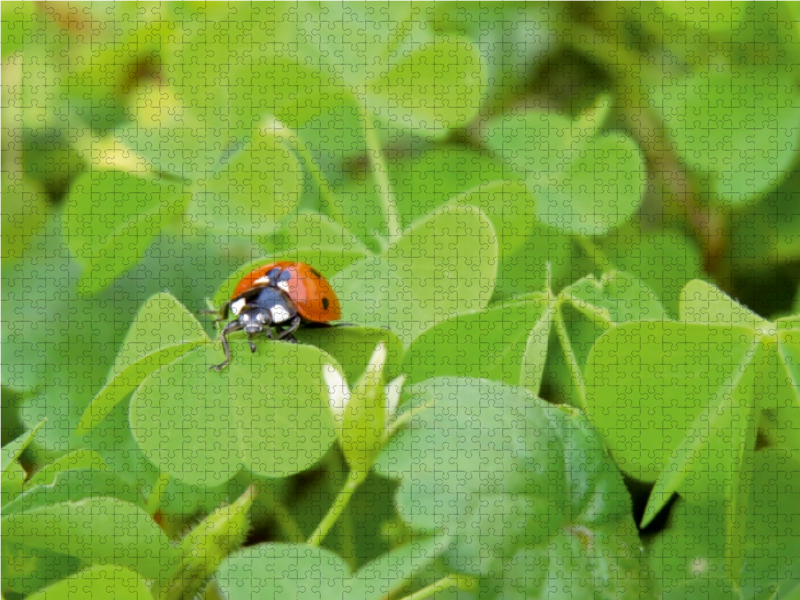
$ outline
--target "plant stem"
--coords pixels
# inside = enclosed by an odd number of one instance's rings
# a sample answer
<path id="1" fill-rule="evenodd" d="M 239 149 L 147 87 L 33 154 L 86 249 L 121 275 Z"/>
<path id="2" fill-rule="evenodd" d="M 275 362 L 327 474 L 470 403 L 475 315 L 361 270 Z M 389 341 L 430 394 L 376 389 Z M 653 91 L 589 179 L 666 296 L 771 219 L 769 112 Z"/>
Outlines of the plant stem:
<path id="1" fill-rule="evenodd" d="M 293 143 L 306 168 L 319 190 L 321 199 L 327 210 L 328 215 L 338 224 L 345 228 L 345 224 L 341 212 L 341 204 L 337 196 L 330 186 L 327 180 L 320 171 L 318 166 L 313 156 L 297 132 L 281 124 L 280 129 Z"/>
<path id="2" fill-rule="evenodd" d="M 359 471 L 350 471 L 348 478 L 344 486 L 340 491 L 328 512 L 307 541 L 307 544 L 313 546 L 319 546 L 327 535 L 343 512 L 350 500 L 353 494 L 366 477 L 367 473 Z"/>
<path id="3" fill-rule="evenodd" d="M 569 336 L 561 310 L 556 310 L 555 315 L 554 322 L 556 333 L 566 358 L 578 392 L 581 407 L 585 412 L 587 409 L 586 395 L 583 378 L 580 367 L 572 349 Z"/>
<path id="4" fill-rule="evenodd" d="M 404 598 L 403 600 L 423 600 L 432 596 L 437 592 L 441 592 L 454 587 L 467 590 L 474 586 L 475 580 L 472 578 L 455 575 L 449 575 L 422 589 L 421 589 Z"/>
<path id="5" fill-rule="evenodd" d="M 388 174 L 388 169 L 383 151 L 376 133 L 372 116 L 367 108 L 362 107 L 361 114 L 365 128 L 365 136 L 369 160 L 379 189 L 387 225 L 390 243 L 395 242 L 400 236 L 400 224 L 391 190 L 391 186 Z"/>

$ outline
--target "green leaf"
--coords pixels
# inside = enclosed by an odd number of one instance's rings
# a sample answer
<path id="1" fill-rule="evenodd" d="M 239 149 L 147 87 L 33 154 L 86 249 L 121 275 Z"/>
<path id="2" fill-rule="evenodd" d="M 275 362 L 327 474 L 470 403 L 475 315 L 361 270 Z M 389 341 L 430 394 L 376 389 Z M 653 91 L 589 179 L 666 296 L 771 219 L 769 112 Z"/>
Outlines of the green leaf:
<path id="1" fill-rule="evenodd" d="M 509 252 L 503 251 L 503 256 L 498 271 L 498 279 L 493 300 L 513 300 L 517 297 L 526 295 L 534 291 L 543 291 L 552 286 L 558 290 L 586 274 L 574 258 L 573 237 L 540 222 L 535 222 L 531 230 L 521 244 Z M 501 236 L 500 243 L 505 244 Z"/>
<path id="2" fill-rule="evenodd" d="M 73 451 L 44 466 L 34 473 L 26 483 L 25 487 L 29 489 L 35 486 L 42 485 L 48 485 L 52 483 L 57 474 L 70 470 L 107 470 L 107 466 L 100 455 L 91 450 L 82 449 Z"/>
<path id="3" fill-rule="evenodd" d="M 29 596 L 29 600 L 54 600 L 62 598 L 68 598 L 76 600 L 90 600 L 101 597 L 112 597 L 116 600 L 150 600 L 152 596 L 148 582 L 137 573 L 119 565 L 101 565 L 89 568 L 47 587 Z"/>
<path id="4" fill-rule="evenodd" d="M 69 259 L 69 254 L 61 235 L 61 217 L 54 215 L 31 245 L 31 253 L 21 261 L 14 261 L 3 265 L 3 308 L 15 317 L 5 321 L 2 329 L 3 343 L 2 378 L 4 384 L 16 390 L 28 392 L 20 407 L 21 420 L 28 428 L 43 420 L 48 420 L 40 432 L 40 442 L 48 449 L 62 451 L 77 447 L 81 440 L 72 432 L 95 391 L 101 387 L 113 357 L 116 346 L 122 338 L 136 303 L 122 294 L 90 300 L 76 296 L 74 283 L 79 277 L 78 265 Z"/>
<path id="5" fill-rule="evenodd" d="M 535 199 L 521 182 L 513 181 L 497 181 L 468 191 L 452 199 L 451 204 L 473 206 L 480 209 L 492 223 L 498 238 L 499 259 L 507 259 L 524 244 L 527 237 L 541 225 L 535 206 Z"/>
<path id="6" fill-rule="evenodd" d="M 569 300 L 570 304 L 589 318 L 610 325 L 636 320 L 663 320 L 667 318 L 663 307 L 653 292 L 639 280 L 625 272 L 613 271 L 604 274 L 599 280 L 590 275 L 577 282 L 562 292 L 562 296 Z"/>
<path id="7" fill-rule="evenodd" d="M 548 308 L 547 298 L 541 294 L 535 294 L 523 301 L 511 302 L 480 311 L 462 314 L 440 323 L 423 333 L 413 341 L 404 358 L 403 371 L 408 374 L 410 383 L 420 382 L 428 378 L 444 376 L 472 376 L 517 385 L 523 376 L 523 365 L 529 340 L 536 329 L 543 321 L 547 322 Z M 545 350 L 547 338 L 547 329 L 545 335 Z M 536 340 L 542 336 L 537 332 Z"/>
<path id="8" fill-rule="evenodd" d="M 83 295 L 91 295 L 110 285 L 116 277 L 139 262 L 142 254 L 167 221 L 180 215 L 187 198 L 180 182 L 141 178 L 124 172 L 95 170 L 80 176 L 71 187 L 65 214 L 64 230 L 68 246 L 85 268 L 77 287 Z"/>
<path id="9" fill-rule="evenodd" d="M 797 592 L 800 579 L 800 534 L 797 497 L 800 493 L 800 464 L 783 450 L 756 451 L 752 468 L 754 480 L 749 493 L 748 523 L 742 555 L 743 569 L 736 575 L 741 587 L 741 597 L 763 600 L 770 598 L 790 597 Z M 734 597 L 738 595 L 725 568 L 725 526 L 727 507 L 714 499 L 698 497 L 694 500 L 680 499 L 671 509 L 667 526 L 651 542 L 649 552 L 652 567 L 663 588 L 663 598 L 697 600 L 713 597 Z"/>
<path id="10" fill-rule="evenodd" d="M 79 468 L 56 473 L 52 481 L 34 486 L 26 486 L 26 490 L 18 497 L 8 504 L 3 506 L 4 515 L 28 512 L 65 502 L 77 502 L 84 499 L 99 497 L 113 497 L 145 508 L 138 489 L 122 480 L 118 474 L 108 470 Z"/>
<path id="11" fill-rule="evenodd" d="M 774 329 L 775 326 L 732 299 L 714 286 L 701 280 L 694 280 L 687 283 L 681 293 L 680 320 L 687 323 L 694 323 L 729 324 L 733 326 L 744 326 L 767 333 L 769 329 Z"/>
<path id="12" fill-rule="evenodd" d="M 383 343 L 387 350 L 386 379 L 390 380 L 402 373 L 401 364 L 403 357 L 403 344 L 395 334 L 387 330 L 369 327 L 343 325 L 330 327 L 302 327 L 294 334 L 298 341 L 314 346 L 331 355 L 342 368 L 347 382 L 357 382 L 363 374 L 371 354 L 378 343 Z"/>
<path id="13" fill-rule="evenodd" d="M 148 578 L 156 578 L 164 575 L 177 557 L 177 552 L 152 518 L 135 505 L 112 498 L 90 498 L 76 502 L 63 502 L 24 513 L 18 513 L 4 516 L 2 520 L 4 540 L 36 550 L 56 549 L 62 553 L 79 558 L 89 564 L 115 564 L 131 568 Z"/>
<path id="14" fill-rule="evenodd" d="M 44 224 L 47 211 L 46 195 L 43 186 L 28 177 L 16 178 L 8 174 L 2 181 L 3 202 L 2 223 L 2 228 L 6 233 L 2 238 L 2 259 L 17 258 L 23 258 L 35 235 L 39 233 Z"/>
<path id="15" fill-rule="evenodd" d="M 230 598 L 247 597 L 251 598 L 297 600 L 315 597 L 327 597 L 345 600 L 377 599 L 381 596 L 368 594 L 364 582 L 350 576 L 350 570 L 342 558 L 328 550 L 301 544 L 261 544 L 246 548 L 229 557 L 222 565 L 217 573 L 216 580 L 223 592 Z"/>
<path id="16" fill-rule="evenodd" d="M 461 204 L 479 206 L 491 220 L 490 212 L 504 213 L 490 200 L 497 198 L 500 191 L 494 186 L 501 185 L 507 175 L 504 171 L 504 164 L 499 159 L 490 157 L 488 152 L 479 152 L 463 146 L 451 144 L 441 144 L 419 153 L 406 152 L 396 157 L 392 156 L 387 162 L 395 200 L 402 227 L 407 227 L 414 221 L 439 208 L 461 193 L 471 198 L 458 198 Z M 516 195 L 507 194 L 502 197 L 513 205 L 515 216 L 522 202 Z M 489 186 L 487 193 L 468 194 L 468 191 Z M 493 219 L 496 230 L 499 234 L 502 230 Z"/>
<path id="17" fill-rule="evenodd" d="M 123 400 L 150 374 L 172 360 L 176 359 L 208 339 L 200 324 L 177 299 L 165 292 L 148 299 L 141 308 L 118 354 L 106 383 L 88 407 L 76 429 L 78 434 L 83 434 L 99 424 L 114 407 Z"/>
<path id="18" fill-rule="evenodd" d="M 393 316 L 393 322 L 397 327 L 399 336 L 407 343 L 424 330 L 456 314 L 485 307 L 491 297 L 496 276 L 497 246 L 496 234 L 490 222 L 480 210 L 470 207 L 445 207 L 424 219 L 413 224 L 386 253 L 386 262 L 396 278 L 402 281 L 414 303 L 413 309 Z"/>
<path id="19" fill-rule="evenodd" d="M 138 155 L 142 156 L 160 172 L 168 173 L 180 178 L 192 179 L 219 169 L 228 153 L 227 149 L 236 142 L 223 128 L 205 126 L 191 110 L 181 107 L 172 90 L 148 87 L 141 90 L 136 103 L 140 108 L 125 122 L 115 129 L 114 136 Z"/>
<path id="20" fill-rule="evenodd" d="M 44 421 L 40 421 L 32 430 L 16 438 L 11 442 L 2 447 L 0 454 L 0 472 L 5 473 L 13 463 L 15 463 L 25 449 L 31 442 L 40 428 L 44 425 Z"/>
<path id="21" fill-rule="evenodd" d="M 643 155 L 633 139 L 618 131 L 603 131 L 591 122 L 591 112 L 576 121 L 554 114 L 530 112 L 504 117 L 488 131 L 487 143 L 509 163 L 515 166 L 536 200 L 536 212 L 542 221 L 560 231 L 585 235 L 603 234 L 622 223 L 636 211 L 644 194 L 645 170 Z"/>
<path id="22" fill-rule="evenodd" d="M 548 598 L 549 591 L 578 583 L 588 593 L 591 589 L 593 597 L 610 599 L 623 598 L 657 598 L 657 590 L 653 575 L 649 570 L 633 518 L 631 501 L 622 477 L 603 448 L 599 437 L 585 416 L 575 412 L 569 419 L 552 418 L 550 422 L 564 444 L 565 473 L 571 516 L 570 524 L 560 529 L 549 539 L 531 548 L 522 549 L 505 565 L 503 592 L 511 598 Z"/>
<path id="23" fill-rule="evenodd" d="M 335 275 L 329 281 L 337 294 L 341 304 L 344 322 L 365 326 L 389 330 L 406 344 L 410 342 L 407 332 L 410 326 L 404 323 L 400 315 L 409 314 L 416 310 L 423 313 L 415 302 L 408 286 L 396 273 L 396 269 L 383 257 L 368 257 L 351 265 Z"/>
<path id="24" fill-rule="evenodd" d="M 668 228 L 651 231 L 645 231 L 639 223 L 631 222 L 611 232 L 605 237 L 594 241 L 600 252 L 592 256 L 600 270 L 604 271 L 614 268 L 633 274 L 655 292 L 672 315 L 678 317 L 680 292 L 688 281 L 701 277 L 703 272 L 701 254 L 696 244 L 686 237 L 685 232 Z"/>
<path id="25" fill-rule="evenodd" d="M 634 477 L 647 481 L 656 480 L 676 447 L 695 439 L 687 435 L 692 424 L 703 425 L 703 414 L 710 416 L 732 398 L 741 370 L 751 362 L 756 343 L 751 329 L 652 321 L 625 323 L 606 332 L 594 344 L 586 366 L 586 397 L 590 417 L 603 436 L 620 468 Z M 708 472 L 710 466 L 696 462 L 687 466 Z M 714 432 L 714 427 L 707 423 L 704 434 L 707 440 Z M 623 426 L 630 423 L 638 423 L 636 427 Z"/>
<path id="26" fill-rule="evenodd" d="M 754 365 L 743 365 L 720 390 L 717 396 L 695 418 L 665 464 L 650 496 L 642 521 L 642 526 L 646 526 L 667 503 L 674 492 L 679 491 L 682 497 L 696 499 L 701 498 L 722 497 L 726 506 L 725 539 L 729 571 L 734 577 L 741 569 L 741 557 L 747 518 L 747 502 L 752 482 L 752 466 L 756 435 L 755 403 L 753 395 L 757 370 Z M 764 362 L 763 351 L 754 356 L 747 356 L 755 363 Z"/>
<path id="27" fill-rule="evenodd" d="M 291 218 L 281 232 L 287 248 L 295 249 L 302 248 L 307 251 L 332 252 L 336 249 L 339 253 L 366 256 L 367 249 L 349 230 L 329 217 L 315 213 L 298 213 Z M 317 265 L 316 261 L 308 264 Z M 325 271 L 330 272 L 331 268 Z M 339 268 L 334 271 L 342 270 Z"/>
<path id="28" fill-rule="evenodd" d="M 368 79 L 376 77 L 382 64 L 387 64 L 386 58 L 403 42 L 415 20 L 424 20 L 423 6 L 404 2 L 397 2 L 383 5 L 359 4 L 324 4 L 305 3 L 298 6 L 296 17 L 297 31 L 301 39 L 305 40 L 309 51 L 319 55 L 317 59 L 337 72 L 340 79 L 356 87 Z"/>
<path id="29" fill-rule="evenodd" d="M 173 6 L 171 18 L 182 24 L 182 36 L 170 36 L 163 59 L 164 77 L 176 92 L 176 102 L 183 107 L 191 107 L 201 125 L 208 128 L 209 149 L 218 140 L 226 141 L 250 132 L 257 121 L 275 105 L 288 104 L 297 108 L 306 105 L 305 100 L 320 89 L 308 89 L 309 80 L 302 76 L 303 69 L 291 64 L 297 52 L 295 21 L 297 9 L 281 3 L 266 3 L 242 6 L 231 9 L 220 6 L 194 7 Z M 270 39 L 269 44 L 259 44 L 256 40 Z M 293 90 L 295 81 L 302 86 Z M 317 100 L 322 96 L 312 95 Z"/>
<path id="30" fill-rule="evenodd" d="M 730 217 L 730 247 L 738 250 L 730 253 L 734 268 L 752 272 L 771 272 L 774 268 L 797 261 L 800 257 L 800 248 L 796 241 L 800 235 L 800 173 L 795 163 L 785 175 L 786 179 L 759 201 L 752 201 L 733 207 Z M 800 305 L 794 311 L 800 313 Z"/>
<path id="31" fill-rule="evenodd" d="M 418 579 L 425 576 L 425 571 L 432 571 L 432 563 L 436 554 L 441 553 L 445 546 L 442 540 L 430 538 L 419 541 L 413 541 L 398 548 L 394 548 L 361 568 L 355 575 L 356 579 L 363 584 L 366 599 L 376 599 L 385 597 L 392 590 L 397 589 L 399 585 L 413 577 Z M 396 593 L 401 594 L 408 593 L 400 588 Z"/>
<path id="32" fill-rule="evenodd" d="M 800 409 L 800 317 L 789 317 L 791 318 L 779 319 L 776 324 L 778 332 L 777 337 L 777 346 L 780 358 L 779 364 L 785 373 L 785 384 L 780 387 L 789 393 L 781 398 L 785 406 L 792 406 Z"/>
<path id="33" fill-rule="evenodd" d="M 800 320 L 796 317 L 779 319 L 775 324 L 777 328 L 777 354 L 774 358 L 775 364 L 764 384 L 766 388 L 765 399 L 774 398 L 774 402 L 764 403 L 766 420 L 760 432 L 769 440 L 770 444 L 792 451 L 800 452 Z"/>
<path id="34" fill-rule="evenodd" d="M 341 301 L 344 321 L 389 329 L 408 344 L 423 331 L 457 314 L 485 307 L 491 295 L 496 275 L 497 241 L 491 224 L 481 211 L 472 207 L 446 206 L 413 225 L 380 257 L 370 258 L 355 264 L 336 275 L 331 282 Z"/>
<path id="35" fill-rule="evenodd" d="M 456 36 L 444 36 L 427 43 L 415 43 L 390 61 L 381 64 L 380 72 L 374 77 L 368 79 L 360 90 L 372 112 L 378 117 L 396 127 L 414 129 L 418 134 L 441 135 L 447 130 L 465 125 L 478 114 L 484 83 L 480 53 L 467 38 Z"/>
<path id="36" fill-rule="evenodd" d="M 24 483 L 28 475 L 22 466 L 17 462 L 13 462 L 9 466 L 3 473 L 0 485 L 0 503 L 4 506 L 8 503 L 10 503 L 24 491 Z"/>
<path id="37" fill-rule="evenodd" d="M 449 3 L 445 5 L 433 5 L 429 10 L 434 13 L 431 24 L 441 32 L 466 34 L 482 54 L 486 85 L 484 100 L 485 109 L 505 107 L 524 96 L 526 84 L 532 72 L 539 69 L 552 50 L 562 24 L 562 19 L 552 17 L 558 12 L 557 8 L 544 5 L 520 4 L 501 4 L 478 10 L 466 3 Z"/>
<path id="38" fill-rule="evenodd" d="M 288 476 L 308 468 L 320 459 L 334 441 L 335 431 L 322 370 L 329 368 L 340 369 L 332 358 L 311 346 L 263 342 L 252 355 L 246 343 L 235 335 L 231 341 L 232 361 L 220 374 L 208 368 L 223 358 L 218 350 L 209 345 L 187 354 L 150 375 L 136 391 L 131 402 L 130 416 L 133 433 L 143 452 L 159 469 L 187 482 L 210 485 L 228 480 L 242 467 L 272 477 Z"/>
<path id="39" fill-rule="evenodd" d="M 627 273 L 612 271 L 603 275 L 599 280 L 592 275 L 587 276 L 559 293 L 559 305 L 554 318 L 554 323 L 558 345 L 550 348 L 550 360 L 547 366 L 550 383 L 558 387 L 559 393 L 564 395 L 573 406 L 584 408 L 586 404 L 584 374 L 587 359 L 593 344 L 602 333 L 618 324 L 630 321 L 663 320 L 667 318 L 665 311 L 653 292 L 639 280 Z"/>
<path id="40" fill-rule="evenodd" d="M 565 470 L 564 442 L 559 435 L 559 423 L 568 419 L 561 409 L 551 407 L 519 388 L 477 379 L 439 378 L 414 387 L 418 402 L 431 406 L 414 417 L 411 424 L 392 438 L 381 455 L 376 466 L 379 472 L 401 480 L 397 496 L 398 510 L 405 521 L 422 533 L 452 536 L 447 560 L 451 568 L 468 573 L 486 573 L 500 561 L 510 559 L 520 546 L 544 543 L 569 520 L 569 492 L 564 484 Z"/>
<path id="41" fill-rule="evenodd" d="M 302 169 L 289 147 L 293 134 L 277 122 L 272 122 L 256 129 L 249 143 L 231 157 L 219 170 L 197 179 L 194 194 L 194 200 L 189 210 L 190 216 L 201 226 L 211 231 L 222 232 L 236 231 L 245 236 L 272 233 L 281 226 L 282 221 L 298 205 L 303 177 Z"/>
<path id="42" fill-rule="evenodd" d="M 533 394 L 538 396 L 544 377 L 546 364 L 548 356 L 548 349 L 551 329 L 556 306 L 551 298 L 546 298 L 547 307 L 529 334 L 525 345 L 525 349 L 520 366 L 519 384 Z"/>
<path id="43" fill-rule="evenodd" d="M 78 571 L 82 567 L 79 558 L 66 556 L 62 553 L 40 550 L 32 552 L 30 548 L 3 539 L 0 543 L 2 567 L 0 573 L 4 595 L 13 591 L 27 596 L 51 583 L 61 580 Z"/>
<path id="44" fill-rule="evenodd" d="M 661 74 L 658 84 L 651 87 L 651 97 L 663 114 L 663 122 L 672 138 L 683 162 L 700 177 L 714 202 L 721 205 L 746 205 L 776 186 L 786 175 L 796 155 L 793 144 L 800 117 L 800 99 L 793 85 L 784 85 L 781 67 L 766 65 L 738 65 L 701 69 L 689 73 L 682 79 L 664 80 Z M 682 89 L 680 95 L 672 90 Z"/>

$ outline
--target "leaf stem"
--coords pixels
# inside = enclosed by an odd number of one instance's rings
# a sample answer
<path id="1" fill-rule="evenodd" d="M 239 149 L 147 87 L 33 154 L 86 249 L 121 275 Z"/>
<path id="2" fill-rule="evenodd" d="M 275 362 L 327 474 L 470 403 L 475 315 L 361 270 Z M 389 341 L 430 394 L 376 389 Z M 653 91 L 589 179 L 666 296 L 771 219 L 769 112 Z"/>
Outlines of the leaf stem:
<path id="1" fill-rule="evenodd" d="M 276 126 L 276 134 L 278 129 L 288 137 L 294 145 L 299 155 L 302 159 L 305 167 L 318 188 L 320 193 L 320 198 L 327 210 L 328 215 L 338 224 L 346 228 L 343 217 L 341 213 L 341 204 L 336 193 L 332 190 L 328 181 L 321 172 L 313 156 L 308 148 L 303 141 L 298 132 L 280 124 L 280 126 Z"/>
<path id="2" fill-rule="evenodd" d="M 389 424 L 387 425 L 385 439 L 388 440 L 402 427 L 417 415 L 426 410 L 433 407 L 435 402 L 431 400 L 423 403 L 403 413 L 396 418 Z"/>
<path id="3" fill-rule="evenodd" d="M 580 367 L 571 347 L 569 336 L 564 320 L 564 318 L 561 310 L 556 310 L 554 321 L 557 336 L 560 342 L 578 391 L 581 407 L 585 412 L 587 409 L 587 404 L 583 377 Z M 559 296 L 559 304 L 562 297 L 563 296 Z"/>
<path id="4" fill-rule="evenodd" d="M 376 133 L 374 121 L 370 112 L 366 107 L 361 107 L 361 116 L 364 122 L 365 134 L 368 156 L 380 193 L 388 231 L 390 244 L 394 242 L 401 236 L 400 225 L 392 192 L 384 153 Z"/>
<path id="5" fill-rule="evenodd" d="M 366 477 L 368 473 L 361 471 L 350 471 L 348 478 L 344 486 L 339 492 L 330 509 L 306 543 L 312 546 L 319 546 L 325 538 L 345 509 L 349 502 L 353 494 Z"/>
<path id="6" fill-rule="evenodd" d="M 444 591 L 453 588 L 468 590 L 475 586 L 475 580 L 470 577 L 455 575 L 448 575 L 430 585 L 423 588 L 402 599 L 403 600 L 423 600 L 432 596 L 436 593 Z"/>

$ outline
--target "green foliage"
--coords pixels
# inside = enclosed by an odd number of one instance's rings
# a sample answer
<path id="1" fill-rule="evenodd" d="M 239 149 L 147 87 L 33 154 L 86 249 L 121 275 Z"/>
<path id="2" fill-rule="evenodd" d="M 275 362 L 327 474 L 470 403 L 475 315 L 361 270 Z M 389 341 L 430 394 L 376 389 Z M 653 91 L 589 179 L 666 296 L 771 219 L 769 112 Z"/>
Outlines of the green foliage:
<path id="1" fill-rule="evenodd" d="M 4 536 L 9 543 L 47 550 L 56 547 L 59 553 L 80 558 L 90 564 L 117 564 L 131 568 L 147 578 L 157 577 L 168 569 L 175 553 L 168 539 L 151 518 L 136 505 L 109 497 L 94 497 L 75 502 L 62 502 L 22 513 L 13 513 L 3 517 Z"/>
<path id="2" fill-rule="evenodd" d="M 27 597 L 36 600 L 45 600 L 55 598 L 73 598 L 81 600 L 90 600 L 101 595 L 110 595 L 121 600 L 143 600 L 151 597 L 150 589 L 146 580 L 135 572 L 118 565 L 101 565 L 90 567 L 33 594 Z"/>
<path id="3" fill-rule="evenodd" d="M 798 595 L 800 440 L 800 217 L 797 135 L 800 95 L 792 71 L 800 59 L 797 7 L 790 3 L 47 3 L 2 3 L 3 104 L 3 304 L 2 593 L 4 598 L 307 598 L 546 598 L 570 588 L 595 598 L 771 598 Z M 342 306 L 342 324 L 299 328 L 294 344 L 230 334 L 232 361 L 221 373 L 208 368 L 223 361 L 219 335 L 196 312 L 225 306 L 244 274 L 275 261 L 305 261 L 328 278 Z"/>
<path id="4" fill-rule="evenodd" d="M 256 356 L 251 356 L 245 343 L 233 343 L 234 360 L 222 374 L 208 369 L 222 357 L 212 347 L 206 346 L 181 357 L 149 375 L 132 396 L 130 419 L 134 435 L 145 455 L 161 470 L 189 482 L 205 484 L 222 483 L 231 477 L 243 466 L 255 472 L 276 477 L 290 475 L 308 468 L 320 459 L 334 440 L 333 420 L 328 407 L 328 396 L 322 373 L 327 368 L 339 368 L 331 357 L 310 346 L 281 344 L 261 348 Z M 292 378 L 286 375 L 283 365 L 291 365 Z"/>
<path id="5" fill-rule="evenodd" d="M 635 212 L 642 199 L 645 179 L 643 156 L 635 141 L 621 131 L 603 131 L 601 127 L 609 108 L 608 101 L 588 111 L 575 121 L 557 114 L 533 113 L 507 116 L 487 130 L 487 145 L 504 157 L 518 172 L 537 201 L 537 213 L 541 221 L 559 230 L 576 234 L 593 235 L 602 234 L 622 223 Z"/>

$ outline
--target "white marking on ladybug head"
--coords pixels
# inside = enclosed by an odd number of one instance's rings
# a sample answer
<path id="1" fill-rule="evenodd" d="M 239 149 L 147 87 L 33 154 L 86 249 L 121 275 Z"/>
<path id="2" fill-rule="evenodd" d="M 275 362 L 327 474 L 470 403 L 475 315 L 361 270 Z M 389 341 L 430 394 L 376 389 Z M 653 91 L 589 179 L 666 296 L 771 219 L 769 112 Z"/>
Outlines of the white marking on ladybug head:
<path id="1" fill-rule="evenodd" d="M 263 309 L 251 309 L 241 314 L 240 322 L 243 326 L 246 333 L 253 334 L 261 332 L 264 326 L 268 321 L 269 317 Z"/>
<path id="2" fill-rule="evenodd" d="M 290 314 L 283 306 L 277 305 L 270 307 L 273 323 L 279 324 L 285 322 L 291 318 Z"/>
<path id="3" fill-rule="evenodd" d="M 245 305 L 247 301 L 243 298 L 240 299 L 232 303 L 230 307 L 232 314 L 238 316 L 242 309 Z"/>
<path id="4" fill-rule="evenodd" d="M 266 275 L 254 281 L 253 283 L 259 285 L 269 285 L 270 283 L 270 279 Z"/>
<path id="5" fill-rule="evenodd" d="M 289 293 L 290 290 L 288 281 L 280 281 L 276 284 L 279 289 L 280 289 L 288 293 Z"/>

